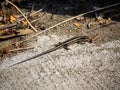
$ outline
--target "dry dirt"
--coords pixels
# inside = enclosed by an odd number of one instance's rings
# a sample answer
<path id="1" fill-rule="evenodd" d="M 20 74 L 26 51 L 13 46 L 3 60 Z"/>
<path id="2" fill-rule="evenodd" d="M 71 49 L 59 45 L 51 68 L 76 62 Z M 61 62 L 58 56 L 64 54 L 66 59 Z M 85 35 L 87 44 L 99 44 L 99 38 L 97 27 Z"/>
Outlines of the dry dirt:
<path id="1" fill-rule="evenodd" d="M 42 34 L 33 39 L 29 42 L 29 46 L 30 44 L 36 48 L 23 52 L 22 52 L 15 56 L 5 58 L 3 62 L 1 62 L 0 67 L 0 90 L 120 90 L 120 26 L 119 17 L 115 18 L 113 18 L 111 23 L 107 25 L 97 25 L 89 29 L 87 28 L 87 24 L 94 21 L 95 19 L 93 15 L 88 15 L 90 16 L 84 16 L 89 19 L 88 21 L 82 20 L 84 21 L 80 21 L 72 20 L 55 28 L 52 29 L 52 30 Z M 41 52 L 45 51 L 53 47 L 56 43 L 64 41 L 70 38 L 79 35 L 86 35 L 90 37 L 93 37 L 97 35 L 100 35 L 98 39 L 97 39 L 92 43 L 87 43 L 82 45 L 80 44 L 76 44 L 69 46 L 70 50 L 66 51 L 65 49 L 59 49 L 55 51 L 37 58 L 33 59 L 30 61 L 17 65 L 13 67 L 8 67 L 11 65 L 20 61 L 22 61 Z M 43 25 L 47 28 L 59 22 L 67 19 L 73 16 L 66 14 L 57 14 L 46 12 L 47 13 L 41 12 L 39 14 L 42 18 L 38 21 L 34 23 L 34 25 L 39 31 L 43 31 L 39 28 Z M 73 22 L 79 22 L 85 24 L 83 26 L 78 28 L 79 27 L 74 26 Z M 70 9 L 70 11 L 72 7 L 68 6 L 64 6 L 66 10 Z M 60 7 L 59 10 L 63 10 Z"/>

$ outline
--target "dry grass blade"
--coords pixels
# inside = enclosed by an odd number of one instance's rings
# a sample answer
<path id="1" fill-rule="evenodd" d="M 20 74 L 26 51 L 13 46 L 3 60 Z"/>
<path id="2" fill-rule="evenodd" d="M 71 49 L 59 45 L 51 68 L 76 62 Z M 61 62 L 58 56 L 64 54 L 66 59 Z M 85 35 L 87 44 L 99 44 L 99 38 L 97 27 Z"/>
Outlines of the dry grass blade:
<path id="1" fill-rule="evenodd" d="M 39 10 L 35 12 L 30 14 L 30 16 L 32 16 L 44 10 L 42 9 Z"/>
<path id="2" fill-rule="evenodd" d="M 37 31 L 28 20 L 27 18 L 17 6 L 10 1 L 8 0 L 5 1 L 10 4 L 16 8 L 21 14 L 25 19 L 31 28 L 36 32 L 37 32 Z"/>
<path id="3" fill-rule="evenodd" d="M 91 37 L 91 42 L 93 42 L 98 39 L 101 35 L 102 34 L 97 34 L 97 35 L 92 38 Z"/>

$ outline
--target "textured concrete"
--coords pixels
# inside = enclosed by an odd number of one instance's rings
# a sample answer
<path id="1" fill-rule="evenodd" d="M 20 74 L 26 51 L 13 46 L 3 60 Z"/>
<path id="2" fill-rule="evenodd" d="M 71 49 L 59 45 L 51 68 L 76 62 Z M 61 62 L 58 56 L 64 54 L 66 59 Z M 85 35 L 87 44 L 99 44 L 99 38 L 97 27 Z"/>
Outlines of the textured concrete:
<path id="1" fill-rule="evenodd" d="M 90 44 L 86 43 L 85 45 L 81 45 L 75 44 L 69 47 L 71 50 L 67 51 L 63 49 L 58 50 L 43 56 L 37 58 L 22 64 L 9 68 L 7 67 L 10 65 L 19 61 L 21 61 L 27 58 L 44 50 L 41 49 L 46 46 L 42 43 L 49 43 L 49 46 L 50 46 L 54 43 L 64 38 L 65 40 L 66 36 L 60 37 L 53 35 L 49 37 L 47 36 L 43 36 L 39 38 L 37 46 L 35 49 L 28 52 L 25 52 L 13 57 L 8 59 L 3 63 L 1 64 L 0 69 L 0 90 L 120 90 L 120 41 L 118 40 L 113 40 L 115 41 L 105 43 L 98 46 L 94 44 Z M 51 39 L 54 42 L 50 43 Z M 46 47 L 46 50 L 51 47 Z"/>

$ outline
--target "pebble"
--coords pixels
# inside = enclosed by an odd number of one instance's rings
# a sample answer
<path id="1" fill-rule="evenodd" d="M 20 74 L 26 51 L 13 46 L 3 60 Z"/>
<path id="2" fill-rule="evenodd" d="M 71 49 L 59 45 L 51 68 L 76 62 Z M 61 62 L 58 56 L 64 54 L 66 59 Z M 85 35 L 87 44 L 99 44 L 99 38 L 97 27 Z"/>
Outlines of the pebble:
<path id="1" fill-rule="evenodd" d="M 85 18 L 81 16 L 82 17 L 78 17 L 74 18 L 78 21 L 81 21 L 85 19 Z"/>
<path id="2" fill-rule="evenodd" d="M 43 23 L 40 27 L 41 30 L 45 30 L 46 28 L 44 24 Z"/>

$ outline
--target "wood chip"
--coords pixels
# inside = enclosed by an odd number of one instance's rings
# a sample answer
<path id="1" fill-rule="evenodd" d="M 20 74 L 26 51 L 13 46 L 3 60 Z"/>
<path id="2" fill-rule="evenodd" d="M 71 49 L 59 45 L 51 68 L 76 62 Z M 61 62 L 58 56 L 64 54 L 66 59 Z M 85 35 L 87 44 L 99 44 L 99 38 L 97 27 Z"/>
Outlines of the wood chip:
<path id="1" fill-rule="evenodd" d="M 14 16 L 10 15 L 10 22 L 12 23 L 16 21 L 16 18 Z"/>
<path id="2" fill-rule="evenodd" d="M 83 25 L 83 23 L 76 22 L 73 24 L 77 27 L 79 27 Z"/>

